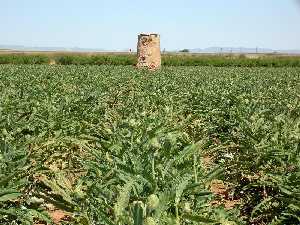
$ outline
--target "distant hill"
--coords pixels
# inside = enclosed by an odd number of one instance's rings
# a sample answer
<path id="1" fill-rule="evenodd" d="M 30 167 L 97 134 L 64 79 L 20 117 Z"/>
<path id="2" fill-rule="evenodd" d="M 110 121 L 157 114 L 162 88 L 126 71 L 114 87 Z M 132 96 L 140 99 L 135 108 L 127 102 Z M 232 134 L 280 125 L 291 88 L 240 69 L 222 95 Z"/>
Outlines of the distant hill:
<path id="1" fill-rule="evenodd" d="M 300 50 L 277 50 L 265 48 L 254 48 L 236 47 L 208 47 L 210 48 L 199 49 L 201 48 L 190 49 L 189 48 L 190 52 L 195 53 L 243 53 L 266 53 L 264 54 L 271 53 L 292 54 L 300 54 Z"/>
<path id="2" fill-rule="evenodd" d="M 268 53 L 291 54 L 300 54 L 300 50 L 277 50 L 265 48 L 257 48 L 235 47 L 209 47 L 207 48 L 196 48 L 190 49 L 188 50 L 192 53 L 242 53 L 240 54 L 247 53 L 263 53 L 267 54 Z M 129 49 L 115 50 L 109 50 L 101 48 L 82 48 L 74 47 L 70 48 L 60 47 L 31 47 L 19 45 L 0 45 L 0 51 L 6 51 L 10 50 L 21 51 L 53 51 L 86 52 L 114 52 L 118 51 L 123 52 L 129 52 Z M 180 50 L 167 50 L 167 52 L 177 52 Z"/>

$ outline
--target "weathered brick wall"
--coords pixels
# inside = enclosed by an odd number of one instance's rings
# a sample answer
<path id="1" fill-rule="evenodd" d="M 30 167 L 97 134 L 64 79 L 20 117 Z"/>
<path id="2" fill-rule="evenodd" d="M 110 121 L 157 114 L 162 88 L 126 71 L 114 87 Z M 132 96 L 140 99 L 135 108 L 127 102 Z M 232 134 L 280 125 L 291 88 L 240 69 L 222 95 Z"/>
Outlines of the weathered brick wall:
<path id="1" fill-rule="evenodd" d="M 137 67 L 140 68 L 147 68 L 152 70 L 159 69 L 161 66 L 161 62 L 160 41 L 160 36 L 157 34 L 141 34 L 138 36 L 137 53 L 138 60 Z"/>

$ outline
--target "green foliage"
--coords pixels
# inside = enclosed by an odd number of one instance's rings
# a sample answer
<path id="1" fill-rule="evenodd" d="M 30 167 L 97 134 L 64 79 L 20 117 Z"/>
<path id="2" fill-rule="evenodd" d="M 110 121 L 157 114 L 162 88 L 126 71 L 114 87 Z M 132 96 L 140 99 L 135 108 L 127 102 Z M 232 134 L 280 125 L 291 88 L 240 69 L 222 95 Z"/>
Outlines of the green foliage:
<path id="1" fill-rule="evenodd" d="M 28 177 L 32 168 L 28 160 L 26 153 L 23 149 L 16 149 L 12 148 L 9 144 L 4 141 L 0 141 L 0 210 L 0 220 L 1 224 L 16 224 L 21 223 L 27 225 L 33 224 L 33 222 L 38 220 L 47 222 L 51 224 L 51 221 L 45 212 L 40 208 L 29 203 L 28 202 L 29 196 L 25 194 L 28 189 L 28 183 L 29 185 Z"/>
<path id="2" fill-rule="evenodd" d="M 50 60 L 51 59 L 47 56 L 43 55 L 32 55 L 14 54 L 11 54 L 7 55 L 0 55 L 0 64 L 49 64 Z"/>
<path id="3" fill-rule="evenodd" d="M 56 57 L 56 60 L 55 60 L 57 64 L 66 65 L 135 65 L 137 60 L 135 55 L 118 55 L 113 54 L 109 55 L 104 55 L 86 56 L 72 55 L 60 56 Z"/>
<path id="4" fill-rule="evenodd" d="M 162 65 L 167 66 L 205 66 L 226 67 L 230 66 L 235 67 L 300 67 L 300 56 L 289 56 L 263 55 L 253 58 L 242 55 L 212 55 L 190 54 L 162 54 Z M 48 64 L 51 62 L 61 65 L 120 65 L 136 65 L 137 61 L 137 58 L 135 54 L 98 54 L 94 55 L 75 53 L 50 53 L 48 54 L 39 55 L 21 54 L 4 54 L 0 55 L 0 64 Z M 181 53 L 187 53 L 189 49 L 183 49 Z"/>
<path id="5" fill-rule="evenodd" d="M 162 65 L 169 66 L 205 66 L 226 67 L 230 66 L 237 67 L 300 67 L 300 57 L 278 56 L 263 56 L 256 58 L 248 58 L 244 56 L 228 55 L 221 56 L 215 55 L 198 55 L 192 54 L 190 55 L 164 55 L 162 59 Z"/>
<path id="6" fill-rule="evenodd" d="M 42 220 L 47 222 L 49 218 L 45 212 L 49 204 L 70 216 L 61 224 L 139 225 L 144 224 L 181 225 L 192 224 L 299 224 L 299 206 L 300 154 L 299 150 L 300 122 L 299 80 L 300 72 L 298 68 L 176 67 L 166 67 L 159 71 L 152 72 L 121 66 L 90 66 L 0 65 L 0 131 L 1 148 L 0 167 L 0 224 L 31 224 Z M 209 191 L 210 182 L 215 179 L 221 180 L 229 186 L 225 196 L 215 195 Z M 232 209 L 225 209 L 221 204 L 233 200 L 240 202 Z M 206 156 L 212 158 L 210 164 L 206 163 Z M 213 202 L 220 202 L 219 206 L 213 206 Z"/>
<path id="7" fill-rule="evenodd" d="M 231 55 L 217 56 L 219 55 L 200 55 L 192 54 L 188 55 L 164 54 L 162 57 L 162 65 L 167 66 L 208 66 L 225 67 L 229 66 L 240 67 L 300 67 L 300 58 L 296 56 L 261 56 L 257 58 L 248 58 L 242 55 L 241 56 Z M 88 56 L 72 55 L 60 56 L 56 57 L 56 61 L 58 64 L 67 65 L 75 64 L 76 65 L 136 65 L 136 56 L 131 54 L 117 55 L 104 55 Z M 185 48 L 182 52 L 189 52 Z"/>

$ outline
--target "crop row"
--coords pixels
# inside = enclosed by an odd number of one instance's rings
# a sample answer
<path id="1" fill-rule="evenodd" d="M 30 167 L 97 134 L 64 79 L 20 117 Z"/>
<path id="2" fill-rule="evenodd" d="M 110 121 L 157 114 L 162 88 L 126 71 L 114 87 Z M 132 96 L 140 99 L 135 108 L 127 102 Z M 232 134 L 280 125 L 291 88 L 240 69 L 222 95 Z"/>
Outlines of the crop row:
<path id="1" fill-rule="evenodd" d="M 300 131 L 300 72 L 299 68 L 167 67 L 155 72 L 142 71 L 129 66 L 60 66 L 38 65 L 0 65 L 0 224 L 34 224 L 54 221 L 58 224 L 142 225 L 207 224 L 235 225 L 242 224 L 300 224 L 300 153 L 299 149 Z"/>
<path id="2" fill-rule="evenodd" d="M 250 58 L 245 55 L 194 55 L 184 54 L 180 55 L 170 54 L 164 54 L 162 57 L 162 65 L 167 66 L 208 66 L 225 67 L 229 66 L 238 67 L 300 67 L 300 57 L 296 56 L 272 56 L 263 55 L 252 58 Z M 5 54 L 0 55 L 0 64 L 50 64 L 73 65 L 135 65 L 137 60 L 135 54 L 109 54 L 87 55 L 74 53 L 72 54 L 66 54 L 62 55 L 56 54 L 50 55 L 44 54 L 40 55 L 10 54 L 5 55 Z"/>

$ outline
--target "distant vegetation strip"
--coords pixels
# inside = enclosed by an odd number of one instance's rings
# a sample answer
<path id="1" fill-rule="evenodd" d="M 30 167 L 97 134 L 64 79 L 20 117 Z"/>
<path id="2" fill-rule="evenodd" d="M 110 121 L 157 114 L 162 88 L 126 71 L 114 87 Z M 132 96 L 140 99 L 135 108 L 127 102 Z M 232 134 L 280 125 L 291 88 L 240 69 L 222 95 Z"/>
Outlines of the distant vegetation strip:
<path id="1" fill-rule="evenodd" d="M 162 56 L 162 66 L 209 66 L 224 67 L 228 66 L 243 67 L 300 67 L 300 56 L 284 56 L 264 55 L 258 56 L 256 55 L 252 58 L 246 55 L 206 55 L 184 54 L 180 55 L 166 54 Z M 136 65 L 136 56 L 133 54 L 114 54 L 92 55 L 78 55 L 74 54 L 50 55 L 43 54 L 39 55 L 33 54 L 34 55 L 16 54 L 4 54 L 0 56 L 0 64 L 48 64 L 71 65 Z"/>
<path id="2" fill-rule="evenodd" d="M 0 64 L 49 64 L 50 62 L 50 57 L 49 57 L 45 55 L 28 55 L 10 54 L 3 54 L 5 55 L 0 55 Z"/>

